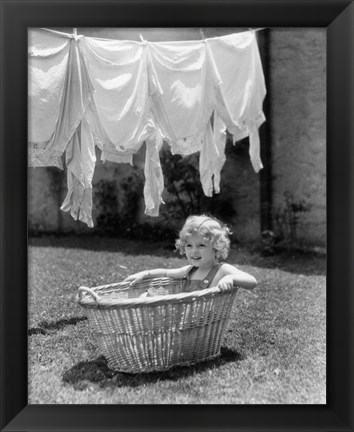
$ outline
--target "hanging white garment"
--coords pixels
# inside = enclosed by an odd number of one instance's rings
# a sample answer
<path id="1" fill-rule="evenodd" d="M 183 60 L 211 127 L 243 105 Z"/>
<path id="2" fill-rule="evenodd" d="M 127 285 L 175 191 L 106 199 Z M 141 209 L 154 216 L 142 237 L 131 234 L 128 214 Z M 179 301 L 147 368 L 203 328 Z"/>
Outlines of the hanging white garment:
<path id="1" fill-rule="evenodd" d="M 67 177 L 68 193 L 61 207 L 61 210 L 70 212 L 71 216 L 76 220 L 80 220 L 85 223 L 90 227 L 93 227 L 92 212 L 92 182 L 96 160 L 94 140 L 87 120 L 84 118 L 80 125 L 76 130 L 73 137 L 68 146 L 66 152 Z"/>
<path id="2" fill-rule="evenodd" d="M 90 123 L 96 143 L 102 150 L 102 159 L 114 162 L 132 162 L 132 157 L 146 140 L 145 182 L 144 195 L 146 208 L 145 213 L 150 216 L 157 216 L 162 202 L 163 177 L 158 153 L 162 145 L 162 131 L 156 127 L 156 108 L 161 114 L 161 124 L 163 115 L 159 103 L 152 97 L 162 91 L 151 76 L 149 63 L 147 57 L 146 43 L 140 43 L 128 41 L 121 41 L 118 45 L 116 41 L 100 39 L 87 38 L 81 42 L 83 54 L 95 87 L 94 102 L 94 109 L 89 112 Z M 151 101 L 155 101 L 153 108 Z"/>
<path id="3" fill-rule="evenodd" d="M 235 142 L 248 136 L 250 137 L 250 155 L 253 168 L 257 173 L 262 167 L 260 156 L 260 151 L 258 129 L 265 119 L 262 107 L 266 91 L 262 65 L 259 53 L 255 32 L 249 31 L 221 37 L 208 39 L 208 44 L 221 79 L 220 92 L 217 97 L 217 110 L 226 125 L 227 129 L 233 134 Z"/>
<path id="4" fill-rule="evenodd" d="M 59 117 L 62 97 L 64 89 L 68 66 L 68 62 L 70 47 L 70 37 L 64 35 L 60 36 L 43 30 L 29 30 L 28 93 L 28 154 L 30 166 L 56 166 L 62 169 L 62 163 L 61 158 L 56 155 L 45 153 L 44 152 L 49 143 L 53 138 Z"/>
<path id="5" fill-rule="evenodd" d="M 74 219 L 80 219 L 92 228 L 92 180 L 95 163 L 94 147 L 89 126 L 85 118 L 86 111 L 92 99 L 93 87 L 85 66 L 78 44 L 78 38 L 72 37 L 68 38 L 59 33 L 54 33 L 38 30 L 31 33 L 30 46 L 29 79 L 29 139 L 30 143 L 29 154 L 29 166 L 55 166 L 62 169 L 62 154 L 66 152 L 68 194 L 61 208 L 65 211 L 69 211 Z M 37 48 L 44 46 L 50 40 L 54 46 L 51 50 Z M 55 65 L 59 58 L 59 66 Z"/>
<path id="6" fill-rule="evenodd" d="M 104 151 L 103 157 L 111 161 L 110 154 L 115 154 L 114 161 L 119 160 L 119 154 L 126 155 L 133 155 L 140 147 L 147 128 L 148 106 L 148 80 L 146 70 L 146 63 L 144 50 L 142 44 L 136 42 L 107 40 L 103 39 L 85 38 L 81 41 L 81 48 L 95 88 L 94 98 L 101 130 L 95 130 L 93 134 Z M 100 136 L 103 130 L 105 136 Z M 107 146 L 111 150 L 105 151 Z"/>
<path id="7" fill-rule="evenodd" d="M 68 183 L 68 194 L 62 208 L 92 227 L 92 176 L 95 163 L 94 150 L 96 144 L 101 150 L 101 159 L 116 162 L 132 162 L 132 157 L 146 141 L 145 181 L 144 194 L 147 215 L 157 216 L 162 201 L 163 179 L 158 152 L 164 140 L 168 142 L 173 153 L 185 155 L 199 151 L 201 180 L 204 192 L 208 196 L 220 192 L 220 173 L 225 160 L 225 145 L 226 127 L 238 139 L 250 136 L 250 158 L 256 173 L 262 168 L 258 128 L 264 120 L 262 105 L 265 94 L 264 78 L 255 33 L 247 32 L 199 41 L 173 42 L 148 42 L 120 41 L 61 34 L 42 30 L 31 30 L 29 57 L 30 74 L 29 97 L 29 165 L 62 167 L 61 156 L 67 149 Z M 213 128 L 210 121 L 213 116 Z"/>
<path id="8" fill-rule="evenodd" d="M 209 122 L 205 135 L 203 139 L 204 143 L 200 152 L 199 163 L 200 178 L 203 190 L 205 196 L 212 197 L 214 192 L 214 180 L 213 176 L 214 172 L 214 161 L 219 159 L 220 155 L 219 150 L 217 149 L 212 128 L 211 124 Z"/>
<path id="9" fill-rule="evenodd" d="M 74 133 L 80 123 L 89 104 L 94 89 L 87 72 L 77 40 L 73 37 L 66 37 L 59 34 L 36 30 L 31 33 L 30 43 L 35 45 L 44 46 L 46 41 L 49 46 L 54 45 L 54 48 L 39 49 L 31 44 L 29 48 L 29 127 L 30 156 L 36 159 L 43 159 L 43 164 L 46 164 L 48 159 L 61 157 Z"/>
<path id="10" fill-rule="evenodd" d="M 159 100 L 163 110 L 166 114 L 172 136 L 167 135 L 167 139 L 171 146 L 172 153 L 187 155 L 201 150 L 203 142 L 214 107 L 216 79 L 216 72 L 211 68 L 204 42 L 180 42 L 148 43 L 149 56 L 148 60 L 152 63 L 153 79 L 162 90 Z"/>
<path id="11" fill-rule="evenodd" d="M 145 213 L 150 216 L 159 216 L 159 205 L 163 203 L 162 194 L 164 187 L 163 175 L 160 162 L 159 153 L 163 143 L 162 135 L 159 130 L 156 130 L 156 135 L 146 141 L 146 159 L 144 171 L 145 177 L 144 195 L 146 208 L 145 209 Z"/>
<path id="12" fill-rule="evenodd" d="M 220 193 L 220 185 L 221 171 L 226 159 L 225 155 L 226 133 L 225 125 L 217 114 L 218 113 L 214 113 L 213 120 L 213 126 L 210 124 L 207 130 L 203 146 L 200 152 L 199 164 L 200 178 L 204 194 L 209 197 L 212 197 L 214 193 Z"/>

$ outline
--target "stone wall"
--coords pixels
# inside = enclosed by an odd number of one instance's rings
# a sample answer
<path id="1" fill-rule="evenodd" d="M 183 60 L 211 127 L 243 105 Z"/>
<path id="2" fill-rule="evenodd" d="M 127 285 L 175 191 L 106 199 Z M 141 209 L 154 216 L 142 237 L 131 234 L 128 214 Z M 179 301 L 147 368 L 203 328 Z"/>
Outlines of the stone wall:
<path id="1" fill-rule="evenodd" d="M 325 246 L 326 238 L 326 34 L 325 29 L 287 29 L 272 30 L 270 34 L 270 88 L 272 159 L 273 185 L 273 213 L 275 217 L 274 229 L 288 232 L 290 228 L 286 210 L 305 210 L 298 212 L 292 212 L 292 217 L 299 217 L 295 235 L 297 240 L 301 243 L 312 245 Z"/>

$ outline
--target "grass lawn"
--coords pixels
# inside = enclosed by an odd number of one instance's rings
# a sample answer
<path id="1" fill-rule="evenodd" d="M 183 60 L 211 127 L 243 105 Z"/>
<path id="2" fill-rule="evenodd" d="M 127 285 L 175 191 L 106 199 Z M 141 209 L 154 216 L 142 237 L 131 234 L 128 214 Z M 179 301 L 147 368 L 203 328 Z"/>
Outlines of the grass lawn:
<path id="1" fill-rule="evenodd" d="M 78 305 L 75 299 L 79 285 L 94 286 L 116 282 L 134 272 L 150 268 L 183 266 L 187 261 L 174 252 L 170 246 L 125 240 L 88 237 L 46 237 L 29 239 L 29 356 L 29 404 L 326 404 L 326 293 L 325 258 L 308 255 L 283 253 L 272 257 L 262 257 L 259 253 L 239 247 L 232 249 L 228 262 L 255 276 L 259 283 L 253 295 L 243 290 L 239 290 L 219 359 L 189 367 L 178 367 L 166 372 L 133 375 L 119 373 L 108 368 L 105 358 L 98 352 L 83 308 Z"/>

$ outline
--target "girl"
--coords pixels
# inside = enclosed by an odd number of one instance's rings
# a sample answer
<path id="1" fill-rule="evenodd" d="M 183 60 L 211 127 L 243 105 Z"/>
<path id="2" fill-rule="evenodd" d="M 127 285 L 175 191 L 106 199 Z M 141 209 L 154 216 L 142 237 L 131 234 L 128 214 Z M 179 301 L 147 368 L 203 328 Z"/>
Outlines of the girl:
<path id="1" fill-rule="evenodd" d="M 257 282 L 253 276 L 241 271 L 230 264 L 219 262 L 227 258 L 230 246 L 230 242 L 229 238 L 230 230 L 223 224 L 215 218 L 203 215 L 188 217 L 185 224 L 180 232 L 179 238 L 176 242 L 176 248 L 183 255 L 185 255 L 190 265 L 175 269 L 155 269 L 148 271 L 144 271 L 131 275 L 124 280 L 129 281 L 131 286 L 148 277 L 170 277 L 183 279 L 183 290 L 188 292 L 217 286 L 221 290 L 226 290 L 236 286 L 247 289 L 252 289 L 256 286 Z"/>

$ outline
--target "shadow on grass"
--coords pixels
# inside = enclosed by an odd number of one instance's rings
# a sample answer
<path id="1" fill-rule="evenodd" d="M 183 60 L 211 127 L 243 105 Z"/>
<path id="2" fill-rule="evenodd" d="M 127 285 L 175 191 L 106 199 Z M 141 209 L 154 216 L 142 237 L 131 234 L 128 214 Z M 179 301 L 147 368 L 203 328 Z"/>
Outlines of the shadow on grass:
<path id="1" fill-rule="evenodd" d="M 229 362 L 234 362 L 242 360 L 242 356 L 237 352 L 226 347 L 222 347 L 220 356 L 215 359 L 188 366 L 177 366 L 166 371 L 135 374 L 117 372 L 109 368 L 105 357 L 101 356 L 95 360 L 79 363 L 64 373 L 62 378 L 64 383 L 71 384 L 77 390 L 84 390 L 92 383 L 97 385 L 102 388 L 113 387 L 135 387 L 150 383 L 155 383 L 159 381 L 175 381 L 181 378 L 218 367 Z"/>
<path id="2" fill-rule="evenodd" d="M 71 317 L 73 318 L 63 319 L 53 322 L 42 321 L 42 322 L 38 324 L 38 327 L 35 327 L 28 329 L 28 336 L 30 336 L 38 334 L 42 334 L 44 335 L 50 333 L 55 332 L 62 329 L 68 325 L 75 325 L 80 322 L 82 321 L 86 321 L 88 317 Z"/>

